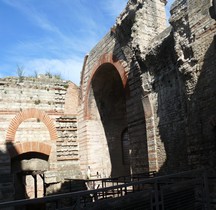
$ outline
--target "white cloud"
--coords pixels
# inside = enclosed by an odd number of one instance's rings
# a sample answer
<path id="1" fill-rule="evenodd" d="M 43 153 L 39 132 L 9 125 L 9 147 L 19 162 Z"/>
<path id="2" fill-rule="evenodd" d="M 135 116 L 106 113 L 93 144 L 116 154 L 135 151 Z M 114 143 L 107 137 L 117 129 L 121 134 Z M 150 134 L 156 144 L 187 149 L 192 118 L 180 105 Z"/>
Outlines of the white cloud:
<path id="1" fill-rule="evenodd" d="M 70 80 L 78 85 L 80 81 L 80 73 L 82 68 L 84 56 L 99 40 L 97 32 L 99 31 L 100 25 L 97 24 L 89 12 L 87 16 L 87 8 L 83 7 L 80 1 L 77 1 L 76 16 L 71 10 L 69 22 L 63 23 L 68 26 L 67 28 L 69 33 L 62 32 L 63 28 L 55 24 L 50 20 L 54 17 L 44 15 L 43 10 L 38 11 L 39 8 L 25 0 L 21 1 L 13 0 L 2 0 L 6 3 L 13 7 L 17 10 L 22 12 L 26 17 L 30 21 L 45 31 L 50 32 L 44 36 L 34 39 L 24 40 L 20 40 L 14 44 L 12 48 L 8 50 L 8 60 L 7 73 L 2 74 L 1 76 L 10 75 L 16 75 L 16 65 L 23 66 L 26 76 L 34 75 L 34 71 L 36 71 L 40 74 L 43 74 L 49 71 L 54 74 L 58 74 L 60 73 L 63 78 Z M 73 28 L 70 21 L 82 22 L 81 27 L 77 28 Z M 71 2 L 63 1 L 66 5 L 64 6 L 68 10 L 72 9 Z M 81 34 L 76 35 L 78 30 Z M 50 6 L 53 7 L 55 2 Z M 60 3 L 58 6 L 62 6 Z"/>
<path id="2" fill-rule="evenodd" d="M 62 25 L 57 26 L 54 22 L 55 16 L 51 13 L 46 15 L 42 12 L 43 10 L 38 11 L 39 9 L 34 4 L 30 4 L 27 0 L 20 1 L 14 0 L 2 0 L 6 3 L 20 11 L 25 14 L 26 18 L 31 21 L 45 31 L 52 32 L 51 34 L 49 33 L 44 36 L 36 38 L 38 40 L 21 40 L 13 47 L 17 49 L 12 49 L 11 52 L 19 51 L 23 53 L 34 52 L 38 51 L 39 52 L 43 50 L 51 54 L 53 53 L 57 56 L 68 54 L 68 52 L 75 52 L 82 53 L 86 54 L 99 40 L 100 35 L 101 31 L 101 27 L 103 27 L 103 23 L 99 24 L 94 20 L 95 18 L 81 2 L 77 0 L 75 5 L 69 1 L 61 1 L 65 4 L 63 8 L 67 9 L 71 12 L 65 16 L 68 17 L 72 17 L 67 21 L 62 23 Z M 58 3 L 54 2 L 50 7 L 59 6 L 57 7 L 62 7 L 62 5 Z M 62 31 L 66 27 L 68 32 Z M 76 10 L 72 9 L 73 6 L 75 6 Z M 77 22 L 74 27 L 73 22 Z M 55 9 L 51 10 L 55 12 Z M 60 54 L 57 54 L 59 50 Z"/>
<path id="3" fill-rule="evenodd" d="M 25 75 L 29 76 L 34 75 L 35 70 L 38 74 L 44 74 L 47 72 L 49 72 L 53 74 L 60 74 L 64 80 L 70 80 L 76 84 L 79 85 L 80 79 L 80 73 L 82 68 L 83 62 L 83 60 L 79 58 L 72 58 L 70 59 L 61 59 L 63 60 L 55 59 L 37 59 L 29 60 L 24 66 Z"/>
<path id="4" fill-rule="evenodd" d="M 28 20 L 32 21 L 35 23 L 40 27 L 46 30 L 57 33 L 60 33 L 59 29 L 54 25 L 50 22 L 49 21 L 43 13 L 36 10 L 30 2 L 25 0 L 21 1 L 13 0 L 3 0 L 4 2 L 12 7 L 13 7 L 19 11 L 20 11 L 25 14 L 28 18 Z"/>
<path id="5" fill-rule="evenodd" d="M 0 69 L 1 73 L 0 76 L 11 75 L 16 75 L 17 65 L 24 67 L 25 75 L 28 76 L 33 75 L 36 70 L 39 74 L 49 72 L 56 74 L 62 73 L 61 74 L 64 79 L 68 79 L 79 85 L 80 79 L 80 74 L 82 67 L 85 54 L 88 53 L 109 29 L 106 28 L 108 18 L 107 14 L 113 18 L 113 24 L 115 19 L 123 10 L 128 0 L 114 0 L 99 1 L 97 7 L 94 3 L 89 10 L 89 0 L 74 0 L 50 1 L 36 0 L 32 1 L 26 0 L 19 1 L 15 0 L 1 0 L 23 14 L 33 27 L 37 26 L 42 35 L 40 37 L 34 36 L 13 42 L 12 47 L 8 48 L 6 53 L 5 60 L 7 64 L 4 71 Z M 58 21 L 58 17 L 63 19 Z"/>
<path id="6" fill-rule="evenodd" d="M 15 45 L 14 45 L 12 50 L 11 48 L 11 55 L 17 56 L 27 56 L 26 57 L 30 56 L 34 56 L 38 57 L 40 56 L 44 57 L 49 56 L 63 58 L 67 57 L 72 54 L 76 55 L 79 54 L 83 54 L 85 55 L 93 46 L 93 45 L 97 43 L 97 39 L 93 37 L 84 37 L 83 39 L 79 39 L 79 37 L 66 37 L 66 35 L 63 39 L 63 37 L 48 37 L 36 40 L 30 40 L 20 41 Z M 21 52 L 19 53 L 21 54 L 17 55 L 17 52 Z"/>

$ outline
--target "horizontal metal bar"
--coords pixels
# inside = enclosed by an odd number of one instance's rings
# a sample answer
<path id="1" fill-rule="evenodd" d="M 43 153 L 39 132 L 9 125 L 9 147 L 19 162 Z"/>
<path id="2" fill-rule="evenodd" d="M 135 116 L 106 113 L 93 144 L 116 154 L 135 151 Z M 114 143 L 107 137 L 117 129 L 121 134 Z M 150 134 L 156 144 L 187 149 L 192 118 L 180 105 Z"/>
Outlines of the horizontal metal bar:
<path id="1" fill-rule="evenodd" d="M 57 201 L 66 198 L 73 197 L 74 199 L 82 197 L 91 194 L 100 194 L 98 193 L 104 194 L 109 191 L 111 190 L 120 189 L 124 190 L 126 187 L 130 187 L 142 185 L 147 184 L 152 184 L 159 181 L 168 179 L 180 176 L 182 177 L 188 175 L 196 174 L 197 177 L 201 172 L 202 174 L 203 170 L 192 170 L 194 171 L 190 171 L 182 172 L 170 175 L 161 176 L 145 179 L 147 180 L 136 181 L 138 182 L 132 182 L 115 186 L 114 186 L 92 190 L 87 190 L 83 191 L 66 193 L 62 194 L 47 196 L 42 198 L 28 199 L 13 201 L 6 202 L 0 203 L 0 208 L 4 207 L 19 206 L 23 205 L 24 206 L 28 204 L 44 203 L 48 203 Z"/>

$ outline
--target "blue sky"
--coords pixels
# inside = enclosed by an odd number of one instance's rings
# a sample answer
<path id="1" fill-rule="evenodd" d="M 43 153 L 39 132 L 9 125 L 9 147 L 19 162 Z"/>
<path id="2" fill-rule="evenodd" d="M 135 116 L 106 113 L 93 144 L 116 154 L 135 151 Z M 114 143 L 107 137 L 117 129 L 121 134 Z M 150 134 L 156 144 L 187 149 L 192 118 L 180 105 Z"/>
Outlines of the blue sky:
<path id="1" fill-rule="evenodd" d="M 60 74 L 65 79 L 70 80 L 79 85 L 80 79 L 80 74 L 82 67 L 84 57 L 91 49 L 109 30 L 114 24 L 117 17 L 126 5 L 127 0 L 0 0 L 0 77 L 13 76 L 17 76 L 17 66 L 23 68 L 25 77 L 33 75 L 35 71 L 39 74 L 50 72 L 54 74 Z M 173 0 L 169 0 L 166 9 L 168 10 Z"/>

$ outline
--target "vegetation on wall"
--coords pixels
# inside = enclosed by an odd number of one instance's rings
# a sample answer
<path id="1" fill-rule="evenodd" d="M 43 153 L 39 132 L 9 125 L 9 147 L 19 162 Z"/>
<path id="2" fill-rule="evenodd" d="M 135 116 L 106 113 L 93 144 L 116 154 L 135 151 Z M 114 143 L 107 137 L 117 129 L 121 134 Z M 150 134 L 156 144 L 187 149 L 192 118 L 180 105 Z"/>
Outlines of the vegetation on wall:
<path id="1" fill-rule="evenodd" d="M 23 66 L 21 66 L 17 65 L 17 72 L 16 72 L 19 79 L 19 82 L 23 82 L 24 76 L 24 70 Z"/>
<path id="2" fill-rule="evenodd" d="M 60 73 L 58 74 L 54 74 L 49 71 L 48 70 L 45 74 L 45 76 L 50 77 L 48 78 L 53 78 L 61 80 L 62 78 L 61 74 Z"/>

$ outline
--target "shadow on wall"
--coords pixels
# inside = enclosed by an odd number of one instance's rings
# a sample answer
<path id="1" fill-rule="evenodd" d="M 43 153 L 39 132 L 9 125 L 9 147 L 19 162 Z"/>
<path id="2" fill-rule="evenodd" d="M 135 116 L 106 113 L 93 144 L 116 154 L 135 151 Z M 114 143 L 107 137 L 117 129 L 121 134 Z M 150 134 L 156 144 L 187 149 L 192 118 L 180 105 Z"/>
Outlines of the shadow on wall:
<path id="1" fill-rule="evenodd" d="M 188 169 L 187 146 L 186 133 L 187 105 L 186 101 L 187 101 L 184 81 L 179 69 L 178 56 L 175 51 L 175 44 L 173 32 L 170 27 L 157 37 L 158 45 L 148 53 L 144 60 L 140 54 L 139 49 L 136 53 L 136 58 L 140 67 L 143 80 L 139 87 L 144 86 L 146 93 L 145 93 L 149 98 L 154 111 L 152 118 L 154 117 L 154 124 L 150 127 L 145 124 L 147 132 L 148 139 L 146 138 L 144 142 L 148 141 L 150 164 L 157 162 L 159 173 L 164 174 L 168 174 L 186 170 Z M 186 56 L 193 56 L 191 49 L 185 49 L 185 59 L 190 58 Z M 188 37 L 190 37 L 190 32 L 187 24 L 185 30 Z M 151 146 L 153 138 L 155 138 L 155 148 Z M 152 161 L 155 157 L 156 161 Z M 143 111 L 148 112 L 148 109 Z M 142 136 L 146 137 L 146 134 Z"/>
<path id="2" fill-rule="evenodd" d="M 157 122 L 158 130 L 158 134 L 157 138 L 161 140 L 157 142 L 158 161 L 159 167 L 159 172 L 163 174 L 168 174 L 186 170 L 188 169 L 186 132 L 185 130 L 186 126 L 185 124 L 186 114 L 186 99 L 184 83 L 182 80 L 182 77 L 178 69 L 178 65 L 177 58 L 176 54 L 174 50 L 174 43 L 173 34 L 171 33 L 169 37 L 165 40 L 161 47 L 161 51 L 158 56 L 157 63 L 153 64 L 156 66 L 155 75 L 155 81 L 153 85 L 153 88 L 157 95 L 157 110 L 156 115 L 159 121 Z"/>
<path id="3" fill-rule="evenodd" d="M 189 24 L 184 24 L 180 21 L 185 21 L 185 19 L 180 19 L 179 22 L 174 22 L 173 28 L 180 38 L 183 33 L 186 35 L 181 44 L 181 39 L 176 47 L 179 51 L 176 51 L 178 59 L 176 65 L 177 69 L 179 89 L 182 93 L 180 94 L 181 101 L 174 100 L 175 104 L 171 101 L 172 107 L 179 106 L 179 113 L 176 112 L 173 116 L 173 120 L 170 118 L 174 123 L 173 127 L 179 128 L 173 135 L 179 134 L 178 138 L 174 141 L 176 149 L 173 150 L 173 156 L 167 159 L 166 163 L 170 161 L 172 157 L 183 166 L 182 169 L 207 168 L 215 169 L 216 165 L 216 157 L 215 153 L 216 147 L 215 125 L 216 105 L 216 99 L 215 95 L 216 89 L 215 83 L 216 79 L 216 73 L 215 69 L 216 63 L 216 54 L 214 30 L 210 29 L 205 32 L 203 37 L 201 36 L 196 39 L 192 36 Z M 168 131 L 160 129 L 164 122 L 160 122 L 159 126 L 161 134 Z M 169 142 L 164 146 L 168 148 L 173 144 Z M 177 158 L 179 156 L 186 156 L 186 159 Z M 196 57 L 200 60 L 195 60 L 194 51 L 196 51 Z M 176 118 L 180 122 L 181 124 L 176 124 Z M 164 139 L 168 139 L 166 135 L 162 135 Z M 178 164 L 176 165 L 176 170 L 178 170 Z M 179 115 L 179 120 L 175 117 Z M 182 28 L 183 24 L 186 28 Z M 205 33 L 209 33 L 207 37 Z M 186 20 L 189 19 L 186 15 Z M 169 149 L 172 150 L 173 146 Z M 162 112 L 158 112 L 160 115 Z M 171 130 L 172 130 L 171 124 L 170 126 Z"/>
<path id="4" fill-rule="evenodd" d="M 126 115 L 125 126 L 128 130 L 129 139 L 130 163 L 130 172 L 133 174 L 141 173 L 149 171 L 149 165 L 147 147 L 146 126 L 145 121 L 145 117 L 142 102 L 142 81 L 140 68 L 135 58 L 134 49 L 130 45 L 132 30 L 135 20 L 135 9 L 129 9 L 130 5 L 122 14 L 115 30 L 110 33 L 115 39 L 115 45 L 113 51 L 113 55 L 117 58 L 119 57 L 127 63 L 129 71 L 127 72 L 128 78 L 127 77 L 126 96 Z M 136 3 L 131 2 L 134 7 Z M 136 7 L 140 7 L 139 3 Z"/>
<path id="5" fill-rule="evenodd" d="M 147 58 L 147 70 L 154 74 L 154 82 L 152 86 L 153 90 L 156 94 L 158 103 L 156 108 L 157 112 L 155 113 L 159 120 L 158 125 L 158 134 L 157 139 L 160 139 L 157 144 L 158 158 L 160 169 L 159 173 L 173 173 L 186 170 L 205 167 L 215 171 L 216 165 L 216 157 L 215 153 L 216 147 L 216 99 L 215 95 L 216 91 L 216 73 L 215 69 L 216 63 L 216 56 L 215 39 L 209 44 L 209 38 L 198 45 L 209 46 L 204 57 L 203 63 L 199 63 L 194 59 L 193 50 L 190 46 L 181 45 L 179 49 L 182 49 L 182 59 L 176 59 L 179 58 L 174 49 L 174 42 L 172 33 L 162 45 L 158 55 L 149 55 Z M 189 26 L 185 25 L 187 33 L 187 38 L 191 37 Z M 200 53 L 200 58 L 203 56 Z"/>
<path id="6" fill-rule="evenodd" d="M 43 170 L 47 170 L 47 162 L 49 157 L 41 153 L 30 153 L 19 154 L 20 151 L 17 148 L 12 142 L 6 142 L 5 149 L 0 150 L 0 156 L 1 160 L 0 165 L 0 182 L 1 186 L 0 191 L 0 202 L 5 202 L 9 201 L 18 200 L 29 199 L 39 197 L 43 197 L 47 195 L 46 190 L 49 186 L 44 182 L 43 175 Z M 61 186 L 61 188 L 54 193 L 48 195 L 70 192 L 87 189 L 83 181 L 75 181 L 70 182 L 65 181 Z M 48 208 L 52 204 L 41 203 L 36 204 L 29 204 L 24 207 L 22 206 L 17 206 L 13 209 L 20 210 L 44 210 Z M 69 200 L 66 199 L 64 201 L 66 205 Z M 40 180 L 42 180 L 42 186 Z"/>
<path id="7" fill-rule="evenodd" d="M 206 45 L 209 46 L 205 54 L 203 62 L 199 65 L 200 75 L 198 76 L 196 85 L 194 90 L 190 97 L 190 100 L 187 101 L 188 113 L 187 129 L 188 151 L 189 163 L 193 169 L 194 168 L 204 167 L 216 172 L 216 121 L 216 87 L 215 83 L 216 79 L 216 48 L 215 35 L 213 40 L 210 44 L 208 43 L 209 39 L 204 40 L 202 44 L 205 46 L 205 42 L 207 42 Z M 213 37 L 213 35 L 209 33 L 209 38 Z"/>
<path id="8" fill-rule="evenodd" d="M 130 141 L 131 157 L 131 166 L 133 173 L 138 173 L 149 170 L 149 162 L 158 162 L 161 173 L 171 173 L 177 171 L 187 170 L 188 166 L 187 151 L 186 128 L 186 118 L 187 108 L 185 86 L 181 73 L 178 70 L 179 67 L 177 61 L 178 57 L 175 52 L 173 34 L 170 35 L 161 46 L 159 46 L 151 52 L 145 61 L 139 54 L 139 46 L 133 49 L 131 41 L 134 37 L 131 37 L 131 30 L 134 23 L 135 15 L 135 10 L 128 10 L 128 15 L 122 15 L 122 19 L 118 23 L 115 31 L 113 35 L 117 39 L 114 51 L 113 53 L 121 51 L 124 56 L 122 56 L 129 65 L 128 80 L 128 84 L 130 91 L 130 96 L 127 100 L 127 111 L 128 129 Z M 152 128 L 147 123 L 145 117 L 145 111 L 142 102 L 142 94 L 143 96 L 142 85 L 146 86 L 148 82 L 152 82 L 150 78 L 145 81 L 143 79 L 145 73 L 147 76 L 153 77 L 154 81 L 151 85 L 153 91 L 149 90 L 149 94 L 153 104 L 156 101 L 154 105 L 155 126 L 155 134 L 151 133 Z M 151 147 L 155 150 L 155 154 L 151 151 L 148 151 L 150 140 L 154 138 L 153 135 L 155 135 L 156 144 L 155 148 Z M 190 48 L 185 47 L 185 59 L 192 55 Z M 189 26 L 182 24 L 185 28 L 184 28 L 186 36 L 190 37 L 190 33 Z M 159 55 L 154 53 L 154 50 L 158 51 L 159 49 Z M 153 156 L 150 154 L 148 157 L 148 152 L 152 152 Z M 146 130 L 150 131 L 147 134 Z M 154 156 L 156 153 L 157 157 Z"/>
<path id="9" fill-rule="evenodd" d="M 15 199 L 14 198 L 13 178 L 13 177 L 11 173 L 10 166 L 10 157 L 7 151 L 8 146 L 12 146 L 13 145 L 9 143 L 6 145 L 1 146 L 0 155 L 0 182 L 1 186 L 0 191 L 0 200 L 1 202 L 11 200 Z"/>
<path id="10" fill-rule="evenodd" d="M 128 175 L 130 172 L 130 168 L 129 164 L 124 162 L 123 157 L 123 148 L 122 135 L 123 131 L 127 128 L 126 101 L 125 91 L 119 74 L 118 72 L 112 64 L 103 64 L 96 72 L 92 81 L 92 90 L 93 94 L 92 99 L 96 101 L 96 105 L 99 116 L 98 116 L 93 120 L 101 120 L 105 134 L 105 137 L 107 142 L 110 159 L 111 165 L 111 177 L 114 177 L 124 175 Z M 105 156 L 101 158 L 106 158 Z M 94 112 L 97 110 L 93 110 Z"/>
<path id="11" fill-rule="evenodd" d="M 173 173 L 186 170 L 191 169 L 189 162 L 188 149 L 189 144 L 188 133 L 190 129 L 188 126 L 189 117 L 191 110 L 189 110 L 190 97 L 189 95 L 193 86 L 195 85 L 195 81 L 193 77 L 195 75 L 197 62 L 194 57 L 194 53 L 191 45 L 195 40 L 191 33 L 191 29 L 189 24 L 188 13 L 184 16 L 179 16 L 181 18 L 171 21 L 172 30 L 169 36 L 165 39 L 160 47 L 159 58 L 160 61 L 153 65 L 158 66 L 155 71 L 155 83 L 153 86 L 157 95 L 158 104 L 156 116 L 159 117 L 158 127 L 160 143 L 157 145 L 159 146 L 158 150 L 161 157 L 159 157 L 160 173 Z"/>
<path id="12" fill-rule="evenodd" d="M 6 142 L 6 153 L 1 152 L 0 156 L 2 161 L 1 176 L 0 182 L 4 183 L 1 188 L 1 202 L 12 200 L 29 199 L 27 198 L 43 197 L 45 194 L 45 184 L 44 179 L 43 172 L 48 169 L 48 158 L 45 154 L 36 153 L 28 152 L 30 153 L 19 154 L 19 152 L 12 142 Z M 31 205 L 26 207 L 25 209 L 32 209 L 30 210 L 39 209 L 45 209 L 45 204 L 38 204 L 36 205 Z M 20 207 L 16 207 L 17 210 L 24 209 Z"/>
<path id="13" fill-rule="evenodd" d="M 128 69 L 127 76 L 128 74 L 127 85 L 127 90 L 126 105 L 127 125 L 130 143 L 129 147 L 130 153 L 130 165 L 131 173 L 134 174 L 141 173 L 149 171 L 149 164 L 147 147 L 146 126 L 145 118 L 142 101 L 142 73 L 139 65 L 135 57 L 135 52 L 132 46 L 131 40 L 133 40 L 132 34 L 132 30 L 135 23 L 136 11 L 142 7 L 142 3 L 139 3 L 131 1 L 127 5 L 125 10 L 120 16 L 117 21 L 117 25 L 115 29 L 112 34 L 115 38 L 115 44 L 113 52 L 114 55 L 118 56 L 128 64 Z"/>
<path id="14" fill-rule="evenodd" d="M 132 55 L 130 63 L 130 70 L 128 76 L 128 82 L 130 93 L 128 100 L 127 107 L 128 123 L 128 128 L 130 143 L 131 168 L 133 174 L 137 174 L 142 173 L 149 172 L 149 161 L 147 141 L 146 122 L 143 104 L 142 102 L 143 98 L 142 79 L 141 75 L 142 75 L 141 69 L 136 60 L 134 60 Z"/>

